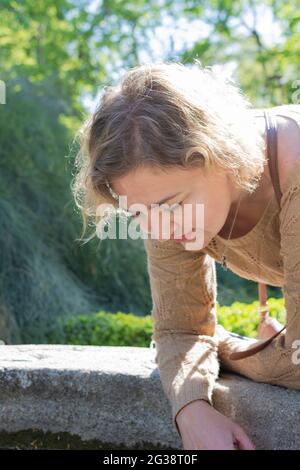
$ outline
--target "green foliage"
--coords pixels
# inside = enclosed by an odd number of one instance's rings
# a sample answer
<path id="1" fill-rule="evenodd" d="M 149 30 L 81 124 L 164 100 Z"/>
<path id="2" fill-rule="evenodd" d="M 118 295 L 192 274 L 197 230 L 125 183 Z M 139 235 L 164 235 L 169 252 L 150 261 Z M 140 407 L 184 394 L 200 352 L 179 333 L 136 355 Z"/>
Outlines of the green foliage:
<path id="1" fill-rule="evenodd" d="M 81 230 L 81 217 L 74 209 L 74 203 L 70 188 L 72 156 L 66 157 L 70 152 L 68 146 L 72 136 L 69 131 L 60 121 L 60 116 L 67 112 L 69 103 L 56 96 L 55 86 L 47 81 L 33 84 L 24 78 L 10 80 L 6 105 L 0 108 L 1 148 L 0 173 L 0 311 L 6 311 L 10 330 L 6 341 L 10 343 L 29 343 L 44 342 L 44 335 L 58 314 L 71 315 L 85 311 L 94 311 L 100 308 L 113 311 L 122 308 L 138 314 L 151 310 L 151 299 L 142 240 L 135 244 L 133 240 L 104 240 L 101 244 L 91 243 L 80 247 L 75 241 Z"/>
<path id="2" fill-rule="evenodd" d="M 233 272 L 229 270 L 228 271 L 224 271 L 220 264 L 216 262 L 218 293 L 217 298 L 220 305 L 229 305 L 236 300 L 238 295 L 238 300 L 243 303 L 250 303 L 259 298 L 258 287 L 257 283 L 243 278 L 237 275 Z M 268 285 L 267 289 L 269 297 L 282 298 L 282 290 L 278 287 Z"/>
<path id="3" fill-rule="evenodd" d="M 299 63 L 300 43 L 299 38 L 300 0 L 254 0 L 247 2 L 240 0 L 209 0 L 205 2 L 177 0 L 176 6 L 169 0 L 158 2 L 154 0 L 104 0 L 97 3 L 86 0 L 23 0 L 1 0 L 0 52 L 1 69 L 13 72 L 14 76 L 26 75 L 30 80 L 37 81 L 49 78 L 60 85 L 60 92 L 72 98 L 75 107 L 78 97 L 87 93 L 97 96 L 97 87 L 111 81 L 112 74 L 116 76 L 121 69 L 136 65 L 144 57 L 154 60 L 157 53 L 153 46 L 164 31 L 163 48 L 165 58 L 190 63 L 196 58 L 206 65 L 235 64 L 236 76 L 245 92 L 256 102 L 260 102 L 264 105 L 292 102 L 293 84 L 299 77 Z M 199 35 L 191 34 L 191 30 L 199 31 Z"/>
<path id="4" fill-rule="evenodd" d="M 217 310 L 218 322 L 226 329 L 235 333 L 255 338 L 257 329 L 259 322 L 259 315 L 258 310 L 259 302 L 255 301 L 250 304 L 245 304 L 236 301 L 229 306 L 218 306 Z M 284 298 L 275 299 L 271 296 L 268 300 L 270 308 L 270 316 L 277 318 L 278 321 L 284 324 L 286 317 Z"/>
<path id="5" fill-rule="evenodd" d="M 247 2 L 240 0 L 229 1 L 209 0 L 205 3 L 205 9 L 196 2 L 187 2 L 192 5 L 187 9 L 186 2 L 178 2 L 183 8 L 183 14 L 189 18 L 189 28 L 201 28 L 201 23 L 205 26 L 205 30 L 194 43 L 183 47 L 177 58 L 185 63 L 192 63 L 194 58 L 198 58 L 204 65 L 234 65 L 234 77 L 251 100 L 259 106 L 268 106 L 300 102 L 295 89 L 299 87 L 299 78 L 300 64 L 299 60 L 300 46 L 299 36 L 300 14 L 300 0 L 287 1 L 283 0 L 254 0 Z M 181 10 L 179 6 L 176 13 L 180 19 Z"/>
<path id="6" fill-rule="evenodd" d="M 9 324 L 9 343 L 43 341 L 43 332 L 48 328 L 57 312 L 68 312 L 75 314 L 85 309 L 89 310 L 97 305 L 90 290 L 74 274 L 67 264 L 64 256 L 71 239 L 72 223 L 68 216 L 68 178 L 65 169 L 65 155 L 68 150 L 66 143 L 69 138 L 68 130 L 59 123 L 57 118 L 67 104 L 55 98 L 55 91 L 48 82 L 33 86 L 25 79 L 11 80 L 7 98 L 7 105 L 1 107 L 0 122 L 1 134 L 0 193 L 0 309 L 6 311 Z"/>
<path id="7" fill-rule="evenodd" d="M 126 346 L 149 347 L 153 330 L 153 320 L 151 314 L 143 317 L 138 317 L 132 314 L 126 314 L 121 312 L 113 313 L 108 313 L 103 310 L 97 313 L 86 315 L 82 314 L 67 318 L 61 318 L 57 320 L 57 324 L 53 326 L 52 331 L 48 333 L 47 342 L 51 344 L 101 345 L 114 346 Z M 224 326 L 228 331 L 251 337 L 256 337 L 256 332 L 259 321 L 259 316 L 257 310 L 258 302 L 256 301 L 251 304 L 244 304 L 239 302 L 235 302 L 230 306 L 221 306 L 217 305 L 217 312 L 218 322 Z M 285 323 L 286 314 L 284 304 L 284 299 L 269 298 L 270 311 L 270 315 L 278 319 L 281 323 Z"/>
<path id="8" fill-rule="evenodd" d="M 121 312 L 111 313 L 101 311 L 97 313 L 88 315 L 78 315 L 73 317 L 59 319 L 57 325 L 48 336 L 48 343 L 53 344 L 74 344 L 79 345 L 83 344 L 87 345 L 132 346 L 147 347 L 151 341 L 152 327 L 152 319 L 150 315 L 139 317 L 132 314 L 126 314 Z"/>

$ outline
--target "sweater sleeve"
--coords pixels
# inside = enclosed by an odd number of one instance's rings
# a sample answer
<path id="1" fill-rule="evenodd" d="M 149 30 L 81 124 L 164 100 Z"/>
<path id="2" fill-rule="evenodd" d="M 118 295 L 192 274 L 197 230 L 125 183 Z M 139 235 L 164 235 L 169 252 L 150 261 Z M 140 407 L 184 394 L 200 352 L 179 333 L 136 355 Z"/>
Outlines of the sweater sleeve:
<path id="1" fill-rule="evenodd" d="M 287 327 L 285 335 L 285 348 L 291 348 L 294 340 L 300 338 L 300 246 L 300 183 L 297 181 L 289 187 L 287 191 L 283 194 L 281 202 L 280 223 L 281 247 L 280 252 L 283 262 L 284 275 L 283 290 L 287 315 Z"/>
<path id="2" fill-rule="evenodd" d="M 147 262 L 152 298 L 153 333 L 152 338 L 155 344 L 156 352 L 155 361 L 159 368 L 162 387 L 171 405 L 173 423 L 180 437 L 181 437 L 176 421 L 176 416 L 179 411 L 190 402 L 199 399 L 204 399 L 212 405 L 212 394 L 215 381 L 219 373 L 218 350 L 217 352 L 218 341 L 215 335 L 216 317 L 216 273 L 215 260 L 209 255 L 200 250 L 196 251 L 185 250 L 183 246 L 173 240 L 160 241 L 149 238 L 144 240 L 147 256 Z"/>

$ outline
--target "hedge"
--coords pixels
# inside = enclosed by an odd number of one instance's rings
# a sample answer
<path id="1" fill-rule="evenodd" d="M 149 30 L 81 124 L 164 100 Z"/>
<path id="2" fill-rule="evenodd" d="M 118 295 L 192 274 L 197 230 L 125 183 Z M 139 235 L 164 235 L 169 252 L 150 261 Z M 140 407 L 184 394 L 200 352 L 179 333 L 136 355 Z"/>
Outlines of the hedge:
<path id="1" fill-rule="evenodd" d="M 59 317 L 51 332 L 49 332 L 47 340 L 49 344 L 99 345 L 120 346 L 128 346 L 149 347 L 153 330 L 153 320 L 151 315 L 139 316 L 129 313 L 118 312 L 114 313 L 99 311 L 100 312 L 89 314 L 81 314 L 62 318 Z M 257 300 L 252 303 L 247 304 L 236 302 L 229 306 L 220 306 L 217 302 L 217 314 L 218 322 L 228 330 L 245 336 L 256 337 L 256 332 L 259 321 L 259 316 L 257 308 L 259 304 Z M 286 315 L 284 303 L 284 298 L 269 298 L 268 302 L 270 306 L 270 315 L 278 319 L 281 323 L 285 323 Z"/>

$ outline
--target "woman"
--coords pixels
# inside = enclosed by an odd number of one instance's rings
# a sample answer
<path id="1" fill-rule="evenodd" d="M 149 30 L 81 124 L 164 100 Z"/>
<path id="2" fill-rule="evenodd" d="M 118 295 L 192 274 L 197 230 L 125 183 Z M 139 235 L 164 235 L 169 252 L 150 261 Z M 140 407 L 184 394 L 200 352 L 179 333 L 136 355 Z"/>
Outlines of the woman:
<path id="1" fill-rule="evenodd" d="M 82 211 L 85 231 L 87 216 L 91 216 L 95 223 L 102 221 L 96 210 L 102 202 L 111 202 L 116 208 L 120 195 L 128 201 L 121 208 L 131 213 L 146 235 L 145 240 L 153 304 L 152 312 L 154 323 L 153 339 L 156 345 L 156 358 L 164 391 L 171 404 L 173 422 L 182 440 L 184 449 L 255 449 L 254 443 L 240 426 L 214 409 L 212 398 L 214 384 L 221 366 L 255 380 L 300 389 L 300 367 L 293 362 L 294 341 L 300 338 L 300 218 L 298 214 L 300 207 L 300 105 L 294 104 L 275 107 L 269 110 L 277 119 L 278 167 L 281 201 L 277 204 L 268 167 L 266 124 L 263 110 L 255 110 L 247 99 L 234 84 L 217 76 L 210 68 L 189 68 L 177 63 L 159 63 L 136 67 L 128 71 L 118 85 L 106 89 L 94 114 L 84 127 L 82 149 L 77 158 L 78 171 L 73 183 L 74 197 Z M 231 335 L 216 323 L 216 296 L 217 288 L 215 262 L 225 261 L 230 269 L 245 278 L 283 288 L 288 322 L 286 331 L 281 333 L 266 347 L 257 353 L 239 360 L 233 360 L 231 354 L 244 348 L 245 340 Z M 258 340 L 248 340 L 251 344 L 280 331 L 283 326 L 273 320 L 260 330 Z M 169 236 L 165 236 L 166 212 L 169 216 L 168 222 Z M 183 217 L 189 210 L 189 216 L 178 218 L 178 211 Z"/>

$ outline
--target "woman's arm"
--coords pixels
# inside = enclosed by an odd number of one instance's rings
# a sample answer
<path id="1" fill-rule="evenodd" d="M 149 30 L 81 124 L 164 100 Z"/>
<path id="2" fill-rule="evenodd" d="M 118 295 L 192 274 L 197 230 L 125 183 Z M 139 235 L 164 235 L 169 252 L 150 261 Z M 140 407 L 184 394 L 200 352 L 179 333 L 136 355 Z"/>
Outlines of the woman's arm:
<path id="1" fill-rule="evenodd" d="M 172 240 L 162 241 L 146 239 L 145 244 L 148 262 L 148 269 L 153 303 L 152 314 L 154 322 L 154 331 L 152 337 L 156 344 L 156 362 L 159 368 L 163 389 L 171 404 L 173 423 L 187 450 L 196 445 L 193 449 L 212 448 L 216 445 L 221 445 L 221 448 L 233 448 L 234 432 L 238 430 L 243 442 L 249 439 L 238 426 L 213 408 L 212 395 L 214 384 L 219 372 L 218 349 L 218 337 L 214 336 L 216 324 L 216 280 L 215 259 L 201 251 L 188 251 L 180 244 Z"/>
<path id="2" fill-rule="evenodd" d="M 152 337 L 156 345 L 156 362 L 159 367 L 162 385 L 171 405 L 174 424 L 176 425 L 175 416 L 181 408 L 189 402 L 196 399 L 205 399 L 212 404 L 212 393 L 215 380 L 218 376 L 219 368 L 217 353 L 217 339 L 213 338 L 216 322 L 216 282 L 215 263 L 214 259 L 200 251 L 194 252 L 185 250 L 182 245 L 172 240 L 159 241 L 146 238 L 145 243 L 147 255 L 149 275 L 153 305 L 152 312 L 154 328 Z"/>

